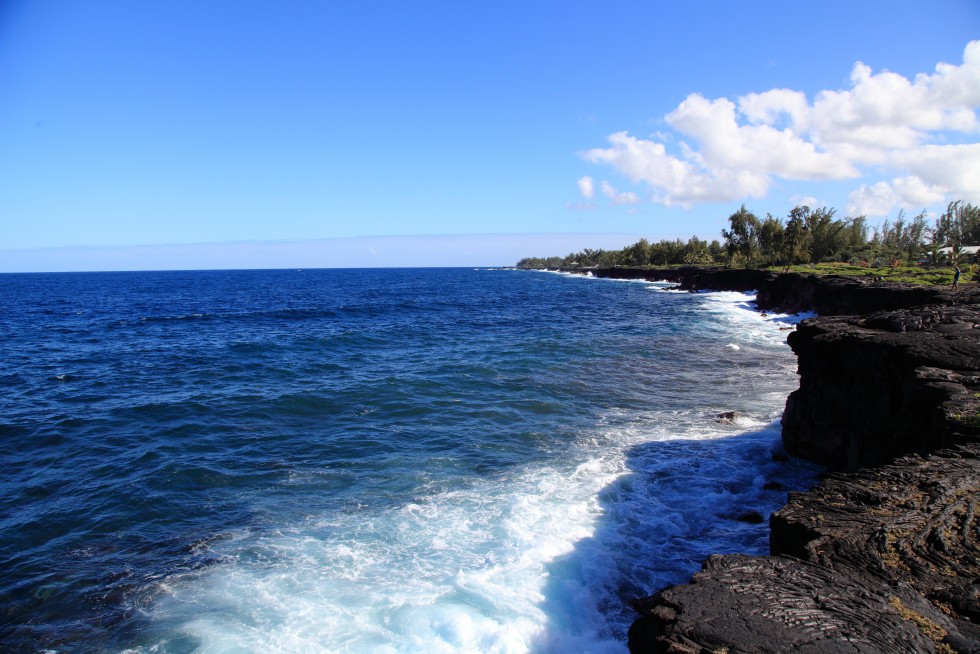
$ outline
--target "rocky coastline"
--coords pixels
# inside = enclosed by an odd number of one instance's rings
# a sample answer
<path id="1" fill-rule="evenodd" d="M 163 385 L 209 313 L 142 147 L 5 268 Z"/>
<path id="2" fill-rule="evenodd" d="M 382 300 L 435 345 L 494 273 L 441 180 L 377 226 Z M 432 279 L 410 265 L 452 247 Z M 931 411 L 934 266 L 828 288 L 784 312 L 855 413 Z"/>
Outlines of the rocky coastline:
<path id="1" fill-rule="evenodd" d="M 787 312 L 814 311 L 820 316 L 803 321 L 787 338 L 799 361 L 800 388 L 789 396 L 782 422 L 785 451 L 828 466 L 830 471 L 814 489 L 789 495 L 786 505 L 770 517 L 770 555 L 762 557 L 735 555 L 710 557 L 688 583 L 669 587 L 633 603 L 639 615 L 628 635 L 632 653 L 805 652 L 980 652 L 980 372 L 980 288 L 969 286 L 957 290 L 836 277 L 733 269 L 690 267 L 658 270 L 620 268 L 592 270 L 593 276 L 672 281 L 689 290 L 756 291 L 759 310 Z"/>

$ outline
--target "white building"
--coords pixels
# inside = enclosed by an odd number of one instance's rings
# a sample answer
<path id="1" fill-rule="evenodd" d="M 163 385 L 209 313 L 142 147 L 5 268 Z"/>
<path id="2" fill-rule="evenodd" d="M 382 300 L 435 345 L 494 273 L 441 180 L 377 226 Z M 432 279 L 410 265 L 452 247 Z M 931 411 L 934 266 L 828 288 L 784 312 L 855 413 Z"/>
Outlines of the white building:
<path id="1" fill-rule="evenodd" d="M 970 246 L 961 246 L 960 251 L 961 257 L 968 261 L 976 261 L 978 254 L 980 251 L 980 246 L 972 245 Z M 939 259 L 947 258 L 951 255 L 953 248 L 951 247 L 946 247 L 938 249 Z"/>

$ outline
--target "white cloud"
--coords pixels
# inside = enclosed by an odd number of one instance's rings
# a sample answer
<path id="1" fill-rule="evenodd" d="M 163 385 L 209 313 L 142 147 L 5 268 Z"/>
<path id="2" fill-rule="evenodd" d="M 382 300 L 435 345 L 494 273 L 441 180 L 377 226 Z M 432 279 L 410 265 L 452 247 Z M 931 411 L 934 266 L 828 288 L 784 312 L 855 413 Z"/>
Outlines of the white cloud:
<path id="1" fill-rule="evenodd" d="M 640 199 L 634 192 L 620 192 L 608 182 L 603 180 L 600 185 L 602 193 L 611 200 L 614 205 L 629 205 L 638 203 Z"/>
<path id="2" fill-rule="evenodd" d="M 943 187 L 929 185 L 918 177 L 909 176 L 895 179 L 890 182 L 882 181 L 869 186 L 863 185 L 849 195 L 847 209 L 848 215 L 886 216 L 896 209 L 909 209 L 913 210 L 929 205 L 942 202 L 945 197 L 945 191 Z"/>
<path id="3" fill-rule="evenodd" d="M 793 206 L 805 206 L 815 208 L 825 206 L 828 203 L 822 202 L 813 196 L 797 196 L 799 195 L 790 197 Z"/>
<path id="4" fill-rule="evenodd" d="M 590 200 L 594 197 L 594 182 L 592 178 L 588 176 L 584 176 L 578 180 L 577 184 L 580 193 L 585 199 Z"/>
<path id="5" fill-rule="evenodd" d="M 959 145 L 927 145 L 911 150 L 895 153 L 895 162 L 932 185 L 942 187 L 957 199 L 980 203 L 980 143 Z"/>
<path id="6" fill-rule="evenodd" d="M 690 152 L 691 162 L 668 155 L 663 144 L 635 138 L 624 131 L 608 136 L 611 147 L 594 149 L 582 154 L 586 159 L 594 163 L 606 163 L 636 182 L 644 182 L 660 192 L 654 199 L 668 206 L 675 204 L 688 205 L 703 201 L 723 201 L 748 196 L 762 197 L 768 189 L 769 180 L 754 174 L 750 171 L 710 170 L 699 163 L 696 153 Z"/>
<path id="7" fill-rule="evenodd" d="M 790 126 L 798 131 L 804 130 L 809 119 L 809 106 L 804 93 L 787 89 L 775 89 L 761 93 L 753 93 L 740 98 L 738 104 L 739 110 L 751 124 L 777 125 L 785 115 Z"/>
<path id="8" fill-rule="evenodd" d="M 635 182 L 654 188 L 653 200 L 666 205 L 765 197 L 775 179 L 814 181 L 862 179 L 861 186 L 850 196 L 853 206 L 868 209 L 859 213 L 877 214 L 881 207 L 941 202 L 946 197 L 980 202 L 980 143 L 975 142 L 980 129 L 980 40 L 966 45 L 962 65 L 938 64 L 932 74 L 917 74 L 913 79 L 885 70 L 878 73 L 859 61 L 852 69 L 849 89 L 820 91 L 811 104 L 800 90 L 778 89 L 749 94 L 732 101 L 724 97 L 712 100 L 693 93 L 664 118 L 676 135 L 676 139 L 660 135 L 645 140 L 621 131 L 610 135 L 608 147 L 591 149 L 581 154 L 586 161 L 608 165 Z M 676 140 L 677 146 L 668 152 L 667 144 Z M 879 180 L 886 173 L 892 181 Z"/>
<path id="9" fill-rule="evenodd" d="M 673 112 L 666 117 L 669 124 L 679 131 L 696 139 L 700 145 L 700 159 L 706 167 L 732 171 L 750 171 L 762 177 L 779 176 L 792 179 L 838 179 L 855 176 L 857 172 L 849 163 L 817 149 L 815 145 L 794 132 L 790 128 L 778 129 L 769 124 L 739 124 L 735 105 L 726 99 L 709 101 L 698 94 L 690 96 Z"/>

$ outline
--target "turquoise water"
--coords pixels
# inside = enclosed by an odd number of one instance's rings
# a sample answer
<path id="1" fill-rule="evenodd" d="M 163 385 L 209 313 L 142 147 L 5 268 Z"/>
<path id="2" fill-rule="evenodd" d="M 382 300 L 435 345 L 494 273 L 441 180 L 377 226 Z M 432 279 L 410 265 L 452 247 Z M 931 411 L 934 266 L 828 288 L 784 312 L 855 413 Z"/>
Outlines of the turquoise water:
<path id="1" fill-rule="evenodd" d="M 18 652 L 624 652 L 630 599 L 684 580 L 710 552 L 766 552 L 767 529 L 731 519 L 749 509 L 767 513 L 785 502 L 785 492 L 765 488 L 773 480 L 790 489 L 807 483 L 813 471 L 800 463 L 775 463 L 779 413 L 797 381 L 781 318 L 752 312 L 749 295 L 678 293 L 654 284 L 505 270 L 433 269 L 41 274 L 0 276 L 0 463 L 0 649 Z M 744 414 L 734 425 L 718 423 L 715 415 L 733 409 Z"/>

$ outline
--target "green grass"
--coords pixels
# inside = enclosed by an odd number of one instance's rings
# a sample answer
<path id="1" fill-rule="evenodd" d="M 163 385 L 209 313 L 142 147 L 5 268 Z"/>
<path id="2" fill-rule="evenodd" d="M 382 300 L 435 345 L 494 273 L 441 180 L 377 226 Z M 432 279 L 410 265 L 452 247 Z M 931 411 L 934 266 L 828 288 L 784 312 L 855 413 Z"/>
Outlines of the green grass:
<path id="1" fill-rule="evenodd" d="M 837 275 L 859 277 L 879 277 L 885 281 L 910 283 L 924 285 L 951 285 L 954 272 L 953 267 L 938 267 L 934 268 L 911 266 L 883 266 L 878 268 L 857 266 L 846 263 L 821 263 L 814 265 L 797 265 L 789 267 L 791 272 L 829 275 Z M 965 282 L 973 280 L 973 265 L 963 265 L 962 270 L 961 282 Z M 778 267 L 767 268 L 775 272 L 781 272 L 784 268 Z"/>

